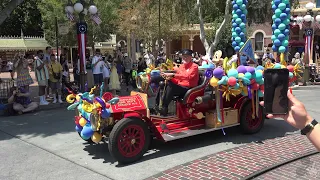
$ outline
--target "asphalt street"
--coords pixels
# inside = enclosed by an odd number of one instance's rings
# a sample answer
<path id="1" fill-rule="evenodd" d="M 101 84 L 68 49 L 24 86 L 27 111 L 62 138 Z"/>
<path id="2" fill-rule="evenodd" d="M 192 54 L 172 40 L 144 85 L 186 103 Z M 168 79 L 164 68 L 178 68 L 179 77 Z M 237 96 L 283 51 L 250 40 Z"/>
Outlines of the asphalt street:
<path id="1" fill-rule="evenodd" d="M 103 143 L 95 145 L 90 145 L 83 142 L 75 131 L 73 119 L 74 112 L 63 109 L 44 111 L 12 117 L 0 117 L 0 179 L 9 180 L 25 179 L 40 180 L 63 179 L 61 180 L 81 179 L 100 180 L 104 179 L 127 180 L 138 180 L 143 179 L 178 165 L 218 152 L 253 142 L 259 143 L 263 140 L 284 136 L 288 133 L 295 133 L 297 130 L 291 127 L 283 121 L 274 119 L 266 120 L 264 128 L 260 133 L 253 135 L 244 135 L 239 132 L 238 128 L 226 129 L 226 135 L 219 131 L 166 143 L 154 141 L 148 154 L 139 162 L 125 166 L 120 166 L 113 160 L 108 151 L 107 144 Z M 320 106 L 320 97 L 317 95 L 320 91 L 320 87 L 313 87 L 294 91 L 295 95 L 304 102 L 311 115 L 319 119 L 320 115 L 319 104 Z"/>

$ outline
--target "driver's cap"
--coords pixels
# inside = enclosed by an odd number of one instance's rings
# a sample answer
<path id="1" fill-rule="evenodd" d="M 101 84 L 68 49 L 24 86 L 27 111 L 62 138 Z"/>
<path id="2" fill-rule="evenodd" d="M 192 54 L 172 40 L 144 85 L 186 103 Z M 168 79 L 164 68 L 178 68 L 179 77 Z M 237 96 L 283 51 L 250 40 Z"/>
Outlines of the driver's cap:
<path id="1" fill-rule="evenodd" d="M 184 49 L 182 50 L 181 51 L 182 56 L 183 55 L 187 55 L 192 56 L 193 52 L 192 50 L 188 49 Z"/>

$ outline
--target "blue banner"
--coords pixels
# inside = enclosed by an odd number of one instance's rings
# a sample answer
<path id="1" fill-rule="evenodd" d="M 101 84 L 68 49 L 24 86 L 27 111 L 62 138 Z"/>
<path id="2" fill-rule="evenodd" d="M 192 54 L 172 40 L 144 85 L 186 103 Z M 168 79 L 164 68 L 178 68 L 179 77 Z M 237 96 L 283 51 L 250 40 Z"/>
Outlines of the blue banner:
<path id="1" fill-rule="evenodd" d="M 254 55 L 254 51 L 253 51 L 251 39 L 248 39 L 241 49 L 240 49 L 239 53 L 241 53 L 247 56 L 252 60 L 256 62 L 257 62 Z"/>

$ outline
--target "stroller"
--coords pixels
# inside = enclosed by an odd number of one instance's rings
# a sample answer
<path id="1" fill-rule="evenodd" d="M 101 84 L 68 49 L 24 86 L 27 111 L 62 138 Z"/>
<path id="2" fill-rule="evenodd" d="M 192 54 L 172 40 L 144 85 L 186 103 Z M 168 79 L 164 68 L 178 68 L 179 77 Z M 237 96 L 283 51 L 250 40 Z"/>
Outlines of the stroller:
<path id="1" fill-rule="evenodd" d="M 314 64 L 310 64 L 309 68 L 310 76 L 309 74 L 310 78 L 309 81 L 312 82 L 320 82 L 319 74 L 317 73 L 317 69 L 316 64 L 312 63 Z"/>

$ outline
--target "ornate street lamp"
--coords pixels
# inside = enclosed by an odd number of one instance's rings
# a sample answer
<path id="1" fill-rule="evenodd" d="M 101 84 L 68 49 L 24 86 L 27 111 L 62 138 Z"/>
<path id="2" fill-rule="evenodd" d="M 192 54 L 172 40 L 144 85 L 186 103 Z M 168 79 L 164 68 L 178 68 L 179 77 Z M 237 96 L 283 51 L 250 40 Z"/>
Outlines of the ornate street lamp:
<path id="1" fill-rule="evenodd" d="M 95 23 L 99 25 L 102 22 L 98 14 L 98 10 L 92 0 L 88 3 L 84 0 L 79 0 L 73 4 L 72 0 L 68 0 L 68 3 L 65 8 L 65 11 L 69 20 L 74 21 L 75 19 L 73 15 L 76 12 L 79 16 L 78 21 L 76 24 L 78 43 L 78 51 L 80 62 L 80 89 L 82 92 L 85 90 L 86 76 L 86 44 L 87 36 L 86 38 L 87 30 L 87 24 L 85 21 L 85 16 L 89 13 L 91 17 L 91 18 Z"/>

